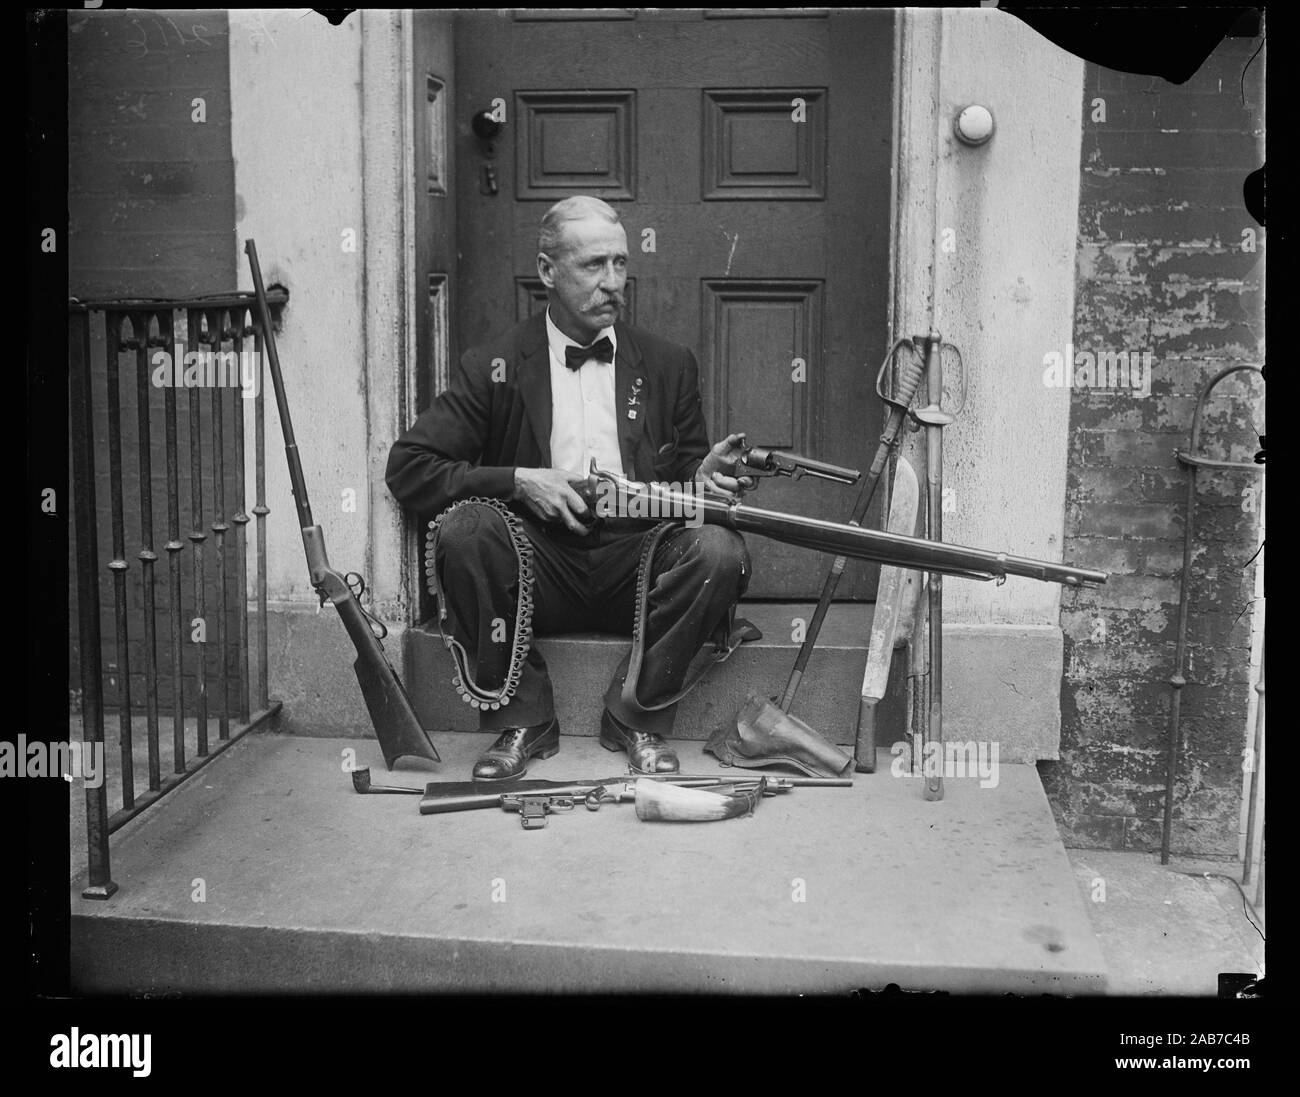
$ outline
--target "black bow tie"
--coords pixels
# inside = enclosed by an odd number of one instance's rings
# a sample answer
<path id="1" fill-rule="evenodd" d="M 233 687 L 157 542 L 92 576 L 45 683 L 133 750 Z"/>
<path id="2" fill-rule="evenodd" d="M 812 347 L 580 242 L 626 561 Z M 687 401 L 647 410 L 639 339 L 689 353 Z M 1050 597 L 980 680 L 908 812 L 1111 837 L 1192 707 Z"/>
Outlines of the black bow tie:
<path id="1" fill-rule="evenodd" d="M 577 370 L 589 359 L 594 358 L 601 363 L 612 363 L 614 358 L 614 347 L 608 336 L 601 338 L 588 347 L 566 346 L 565 351 L 565 363 L 569 370 Z"/>

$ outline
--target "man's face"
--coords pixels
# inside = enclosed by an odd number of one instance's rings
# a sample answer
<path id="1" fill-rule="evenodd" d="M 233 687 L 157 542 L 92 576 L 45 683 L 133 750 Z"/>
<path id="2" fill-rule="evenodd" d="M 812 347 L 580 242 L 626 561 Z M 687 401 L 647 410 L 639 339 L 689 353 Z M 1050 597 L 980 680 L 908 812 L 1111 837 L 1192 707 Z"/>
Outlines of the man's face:
<path id="1" fill-rule="evenodd" d="M 552 320 L 560 330 L 583 345 L 589 344 L 601 330 L 615 322 L 625 302 L 624 290 L 627 274 L 628 249 L 625 231 L 620 224 L 612 224 L 598 216 L 564 223 L 562 230 L 563 245 L 558 256 L 538 253 L 538 273 L 548 292 Z"/>

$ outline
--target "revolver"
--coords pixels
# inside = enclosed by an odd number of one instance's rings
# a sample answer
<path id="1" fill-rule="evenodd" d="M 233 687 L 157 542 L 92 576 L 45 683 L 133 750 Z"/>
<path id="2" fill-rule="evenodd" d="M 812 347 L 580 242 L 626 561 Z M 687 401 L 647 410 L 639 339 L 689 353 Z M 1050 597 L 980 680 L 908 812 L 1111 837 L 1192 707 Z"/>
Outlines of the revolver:
<path id="1" fill-rule="evenodd" d="M 827 463 L 794 453 L 751 446 L 746 446 L 742 455 L 737 462 L 735 476 L 753 479 L 753 487 L 757 487 L 759 478 L 782 476 L 798 479 L 806 475 L 844 484 L 854 484 L 861 478 L 860 471 Z"/>

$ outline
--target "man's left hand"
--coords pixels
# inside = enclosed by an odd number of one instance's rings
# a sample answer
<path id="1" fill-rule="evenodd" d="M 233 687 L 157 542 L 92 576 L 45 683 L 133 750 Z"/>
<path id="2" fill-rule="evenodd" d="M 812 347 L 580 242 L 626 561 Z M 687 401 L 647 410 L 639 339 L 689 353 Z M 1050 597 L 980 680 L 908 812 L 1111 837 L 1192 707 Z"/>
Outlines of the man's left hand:
<path id="1" fill-rule="evenodd" d="M 703 484 L 706 490 L 726 497 L 735 498 L 755 486 L 751 477 L 734 477 L 736 464 L 745 451 L 745 432 L 731 434 L 713 446 L 701 463 L 696 475 L 697 481 Z"/>

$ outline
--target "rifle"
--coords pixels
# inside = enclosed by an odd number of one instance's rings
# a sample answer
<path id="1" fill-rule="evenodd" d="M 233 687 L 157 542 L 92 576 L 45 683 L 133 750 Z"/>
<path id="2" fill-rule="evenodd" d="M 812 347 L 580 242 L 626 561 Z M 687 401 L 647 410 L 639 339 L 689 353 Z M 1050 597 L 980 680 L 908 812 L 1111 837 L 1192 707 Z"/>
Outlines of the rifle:
<path id="1" fill-rule="evenodd" d="M 512 781 L 508 789 L 487 790 L 481 782 L 432 782 L 427 785 L 419 806 L 420 814 L 436 814 L 495 807 L 519 812 L 523 829 L 544 828 L 547 813 L 572 810 L 578 801 L 594 812 L 603 803 L 635 799 L 639 818 L 671 818 L 683 821 L 702 821 L 729 816 L 711 813 L 711 804 L 698 800 L 686 803 L 661 786 L 672 786 L 680 790 L 703 790 L 729 794 L 743 786 L 757 786 L 761 780 L 764 794 L 773 794 L 799 787 L 851 787 L 851 778 L 770 777 L 738 782 L 732 778 L 717 776 L 645 775 L 622 775 L 607 779 L 572 782 L 537 780 Z M 649 803 L 658 808 L 658 814 L 644 814 Z"/>
<path id="2" fill-rule="evenodd" d="M 255 292 L 257 312 L 269 363 L 297 513 L 312 584 L 323 606 L 327 601 L 334 605 L 358 654 L 353 665 L 387 766 L 390 771 L 396 758 L 407 755 L 440 761 L 438 753 L 416 715 L 406 691 L 386 657 L 381 641 L 388 634 L 385 625 L 363 608 L 358 597 L 365 592 L 365 581 L 356 571 L 343 575 L 329 565 L 321 527 L 314 523 L 292 425 L 267 298 L 254 240 L 248 239 L 245 249 L 249 260 Z"/>
<path id="3" fill-rule="evenodd" d="M 530 779 L 501 782 L 429 782 L 423 790 L 406 786 L 376 785 L 371 782 L 368 767 L 352 770 L 353 788 L 360 793 L 405 793 L 421 796 L 419 810 L 422 815 L 495 808 L 519 812 L 523 829 L 544 828 L 547 814 L 571 810 L 580 802 L 594 812 L 604 803 L 635 800 L 638 817 L 644 820 L 685 821 L 709 821 L 749 813 L 761 798 L 800 787 L 852 787 L 852 778 L 767 777 L 744 779 L 715 775 L 620 775 L 610 778 L 569 781 Z"/>
<path id="4" fill-rule="evenodd" d="M 649 514 L 656 520 L 701 516 L 705 522 L 834 555 L 970 579 L 1004 581 L 1008 574 L 1075 587 L 1105 584 L 1107 573 L 1057 563 L 868 529 L 859 526 L 761 509 L 716 495 L 682 490 L 666 484 L 637 482 L 597 468 L 593 459 L 588 477 L 577 489 L 595 514 L 595 500 L 604 500 L 611 493 L 637 515 Z M 601 489 L 601 484 L 613 486 L 613 493 Z"/>

